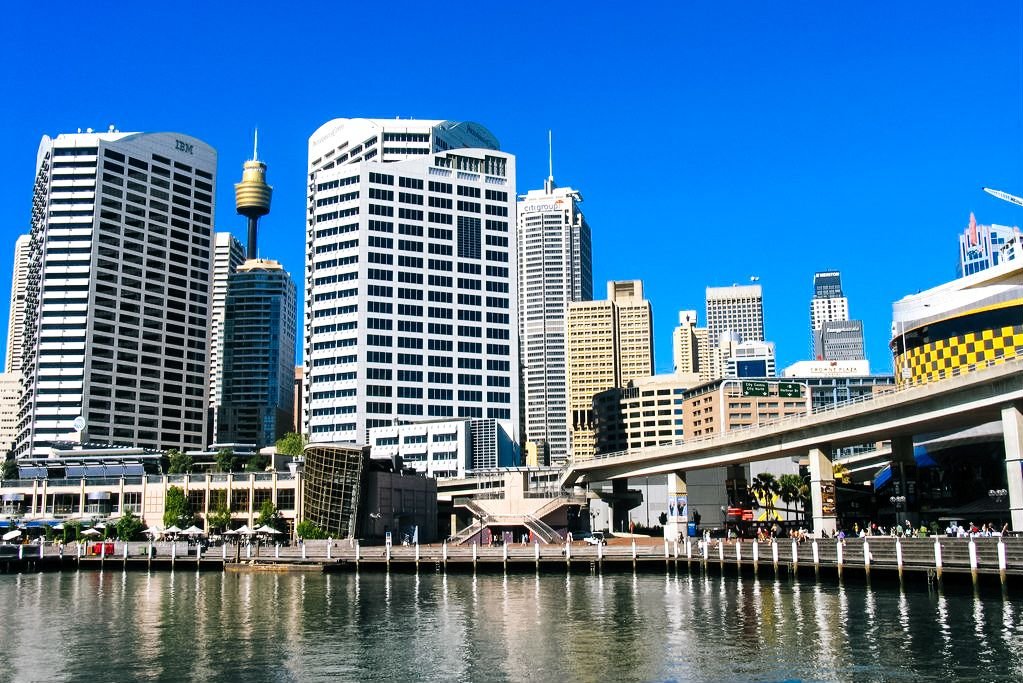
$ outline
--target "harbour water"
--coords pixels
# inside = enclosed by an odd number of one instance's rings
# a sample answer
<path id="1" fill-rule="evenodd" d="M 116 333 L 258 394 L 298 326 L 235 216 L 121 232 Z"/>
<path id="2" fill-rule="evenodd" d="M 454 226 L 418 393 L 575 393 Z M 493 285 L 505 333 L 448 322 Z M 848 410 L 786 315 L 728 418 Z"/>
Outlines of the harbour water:
<path id="1" fill-rule="evenodd" d="M 307 681 L 328 680 L 559 681 L 934 680 L 1023 680 L 1023 602 L 998 591 L 939 590 L 926 586 L 870 585 L 695 574 L 448 574 L 434 573 L 252 574 L 176 572 L 81 571 L 0 575 L 0 680 L 170 680 Z"/>

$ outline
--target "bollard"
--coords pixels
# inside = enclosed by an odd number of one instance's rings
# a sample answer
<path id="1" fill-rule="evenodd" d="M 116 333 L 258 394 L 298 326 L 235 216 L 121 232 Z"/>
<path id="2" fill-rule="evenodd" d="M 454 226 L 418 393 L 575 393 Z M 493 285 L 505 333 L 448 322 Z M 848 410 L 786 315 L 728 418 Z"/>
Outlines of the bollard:
<path id="1" fill-rule="evenodd" d="M 540 559 L 540 546 L 537 540 L 534 544 L 534 557 L 537 567 L 539 567 Z"/>
<path id="2" fill-rule="evenodd" d="M 863 548 L 864 566 L 865 572 L 869 573 L 871 558 L 869 544 L 865 539 L 863 543 Z"/>
<path id="3" fill-rule="evenodd" d="M 674 559 L 678 560 L 679 554 L 679 544 L 677 540 L 674 541 L 673 553 Z"/>
<path id="4" fill-rule="evenodd" d="M 895 547 L 898 572 L 901 578 L 903 572 L 903 556 L 901 540 L 896 537 Z"/>
<path id="5" fill-rule="evenodd" d="M 665 539 L 664 542 L 664 556 L 666 560 L 670 557 L 669 548 L 669 543 L 667 539 Z"/>
<path id="6" fill-rule="evenodd" d="M 970 567 L 971 571 L 975 576 L 978 568 L 978 563 L 976 546 L 975 542 L 972 538 L 969 542 L 969 551 Z"/>
<path id="7" fill-rule="evenodd" d="M 386 543 L 385 548 L 385 557 L 387 565 L 389 566 L 391 558 L 391 545 Z"/>
<path id="8" fill-rule="evenodd" d="M 597 543 L 597 557 L 598 563 L 602 562 L 603 552 L 603 543 Z"/>
<path id="9" fill-rule="evenodd" d="M 836 563 L 840 572 L 843 565 L 843 558 L 844 548 L 843 543 L 841 539 L 836 541 Z"/>
<path id="10" fill-rule="evenodd" d="M 798 545 L 796 540 L 792 540 L 791 544 L 792 554 L 792 564 L 794 568 L 798 568 Z"/>
<path id="11" fill-rule="evenodd" d="M 997 548 L 999 568 L 1000 572 L 1004 574 L 1007 568 L 1006 553 L 1005 545 L 1003 541 L 999 540 L 997 544 Z"/>
<path id="12" fill-rule="evenodd" d="M 24 558 L 24 545 L 19 545 L 18 548 L 18 556 L 19 560 L 23 560 Z"/>
<path id="13" fill-rule="evenodd" d="M 226 561 L 227 555 L 227 548 L 226 543 L 222 545 L 222 558 L 225 562 Z M 150 555 L 152 554 L 151 552 Z"/>
<path id="14" fill-rule="evenodd" d="M 722 563 L 724 562 L 724 540 L 719 540 L 718 548 L 719 562 Z"/>
<path id="15" fill-rule="evenodd" d="M 445 540 L 442 546 L 442 561 L 445 565 L 447 564 L 448 554 L 447 543 Z"/>
<path id="16" fill-rule="evenodd" d="M 332 559 L 332 541 L 328 540 L 326 548 L 327 559 L 330 560 Z"/>
<path id="17" fill-rule="evenodd" d="M 741 552 L 741 541 L 737 540 L 735 547 L 735 552 L 737 565 L 741 564 L 742 559 Z"/>
<path id="18" fill-rule="evenodd" d="M 502 544 L 503 552 L 503 562 L 506 566 L 508 562 L 508 544 Z M 416 547 L 417 563 L 418 561 L 418 556 L 419 548 L 418 543 Z"/>
<path id="19" fill-rule="evenodd" d="M 358 565 L 360 561 L 360 556 L 361 546 L 357 540 L 354 545 L 354 553 L 355 553 L 354 557 L 356 565 Z"/>
<path id="20" fill-rule="evenodd" d="M 752 543 L 752 556 L 754 567 L 757 568 L 759 560 L 759 543 L 756 539 Z"/>
<path id="21" fill-rule="evenodd" d="M 634 538 L 631 543 L 632 554 L 632 558 L 634 562 L 637 558 L 637 553 L 636 542 Z"/>
<path id="22" fill-rule="evenodd" d="M 41 542 L 39 548 L 38 556 L 41 560 L 44 556 L 44 546 Z"/>
<path id="23" fill-rule="evenodd" d="M 420 560 L 420 546 L 418 542 L 415 545 L 415 562 L 417 566 L 418 567 Z"/>
<path id="24" fill-rule="evenodd" d="M 475 567 L 477 560 L 477 546 L 475 542 L 475 540 L 472 545 L 472 558 L 473 566 Z"/>
<path id="25" fill-rule="evenodd" d="M 777 567 L 779 562 L 778 549 L 778 543 L 773 541 L 772 542 L 772 558 L 775 571 L 777 571 Z"/>
<path id="26" fill-rule="evenodd" d="M 275 559 L 279 559 L 280 555 L 280 544 L 276 544 L 275 547 Z"/>
<path id="27" fill-rule="evenodd" d="M 812 551 L 813 561 L 815 569 L 819 569 L 819 548 L 818 543 L 815 539 L 812 543 Z"/>
<path id="28" fill-rule="evenodd" d="M 76 543 L 76 556 L 80 561 L 82 554 L 82 546 L 80 543 Z M 20 553 L 20 548 L 19 550 L 19 560 L 21 556 Z"/>
<path id="29" fill-rule="evenodd" d="M 306 545 L 304 541 L 301 544 L 301 555 L 303 560 L 307 559 L 306 558 Z"/>
<path id="30" fill-rule="evenodd" d="M 100 554 L 101 560 L 105 560 L 106 552 L 106 542 L 100 542 L 101 550 Z"/>
<path id="31" fill-rule="evenodd" d="M 570 542 L 566 541 L 565 544 L 565 553 L 566 561 L 570 561 L 571 557 L 571 549 Z"/>
<path id="32" fill-rule="evenodd" d="M 251 558 L 251 544 L 246 544 L 246 558 L 249 559 Z"/>
<path id="33" fill-rule="evenodd" d="M 172 542 L 171 549 L 171 557 L 172 563 L 175 561 L 176 557 L 176 542 Z"/>
<path id="34" fill-rule="evenodd" d="M 196 549 L 197 547 L 196 552 L 197 564 L 201 561 L 202 557 L 202 546 L 197 544 Z"/>
<path id="35" fill-rule="evenodd" d="M 692 557 L 692 545 L 691 540 L 687 538 L 685 542 L 687 560 L 691 561 Z"/>
<path id="36" fill-rule="evenodd" d="M 126 562 L 127 561 L 129 553 L 129 549 L 128 547 L 129 545 L 127 541 L 125 541 L 124 546 L 123 554 L 123 558 Z"/>

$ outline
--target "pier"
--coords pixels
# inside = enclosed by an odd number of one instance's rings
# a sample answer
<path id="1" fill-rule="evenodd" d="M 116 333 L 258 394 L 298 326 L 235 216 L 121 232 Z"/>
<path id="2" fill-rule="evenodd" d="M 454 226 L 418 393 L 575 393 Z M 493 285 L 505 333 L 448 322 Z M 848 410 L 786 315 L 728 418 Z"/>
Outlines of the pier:
<path id="1" fill-rule="evenodd" d="M 821 580 L 876 576 L 929 581 L 999 581 L 1004 585 L 1023 583 L 1023 538 L 897 538 L 877 536 L 844 540 L 821 539 L 798 542 L 787 539 L 769 542 L 688 539 L 679 543 L 648 539 L 615 539 L 611 545 L 589 545 L 584 543 L 511 545 L 491 547 L 438 544 L 415 546 L 361 546 L 355 541 L 309 541 L 296 546 L 228 545 L 201 550 L 183 543 L 140 543 L 106 542 L 99 554 L 87 552 L 98 544 L 64 547 L 17 545 L 18 554 L 0 557 L 0 573 L 99 569 L 157 571 L 340 571 L 461 572 L 484 571 L 600 572 L 645 571 L 702 572 L 799 576 L 815 576 Z"/>

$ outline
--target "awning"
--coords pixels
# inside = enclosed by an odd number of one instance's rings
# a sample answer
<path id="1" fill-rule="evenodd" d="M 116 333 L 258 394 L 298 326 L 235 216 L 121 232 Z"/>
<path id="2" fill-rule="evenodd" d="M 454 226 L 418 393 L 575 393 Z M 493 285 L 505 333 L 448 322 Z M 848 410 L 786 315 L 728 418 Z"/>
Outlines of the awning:
<path id="1" fill-rule="evenodd" d="M 46 519 L 44 520 L 30 520 L 25 522 L 24 525 L 27 528 L 37 528 L 49 526 L 53 526 L 59 523 L 61 520 L 53 519 Z"/>
<path id="2" fill-rule="evenodd" d="M 24 501 L 25 497 L 24 493 L 7 493 L 2 496 L 2 502 L 17 502 Z"/>
<path id="3" fill-rule="evenodd" d="M 87 493 L 87 500 L 110 500 L 111 496 L 111 493 L 106 491 L 98 491 L 94 492 Z"/>

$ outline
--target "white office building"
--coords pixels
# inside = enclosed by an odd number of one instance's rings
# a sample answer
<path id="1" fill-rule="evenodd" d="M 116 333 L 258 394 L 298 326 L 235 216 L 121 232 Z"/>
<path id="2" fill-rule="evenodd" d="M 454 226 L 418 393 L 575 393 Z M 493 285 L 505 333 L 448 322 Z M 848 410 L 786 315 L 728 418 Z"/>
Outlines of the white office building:
<path id="1" fill-rule="evenodd" d="M 434 478 L 464 478 L 467 471 L 518 465 L 518 449 L 496 419 L 457 419 L 432 422 L 407 423 L 370 429 L 368 442 L 371 447 L 371 458 L 384 459 L 400 456 L 405 466 Z"/>
<path id="2" fill-rule="evenodd" d="M 209 400 L 211 439 L 217 434 L 218 410 L 223 402 L 223 371 L 225 310 L 227 298 L 229 278 L 245 260 L 245 250 L 238 239 L 228 232 L 215 232 L 215 237 L 212 283 L 210 337 L 210 372 L 209 383 L 210 387 Z"/>
<path id="3" fill-rule="evenodd" d="M 112 129 L 108 132 L 43 136 L 39 149 L 31 219 L 23 369 L 25 391 L 20 403 L 15 453 L 28 456 L 52 440 L 89 441 L 159 449 L 195 449 L 205 444 L 209 331 L 209 306 L 216 163 L 216 150 L 197 139 L 176 133 L 121 133 Z"/>
<path id="4" fill-rule="evenodd" d="M 710 343 L 718 344 L 725 333 L 737 333 L 742 341 L 764 341 L 763 295 L 760 285 L 734 285 L 730 287 L 706 287 L 706 321 Z"/>
<path id="5" fill-rule="evenodd" d="M 5 372 L 17 372 L 21 371 L 24 343 L 24 331 L 26 295 L 29 271 L 29 259 L 30 235 L 21 235 L 16 239 L 13 268 L 11 295 L 5 365 Z"/>
<path id="6" fill-rule="evenodd" d="M 521 197 L 518 206 L 518 296 L 520 355 L 525 412 L 525 440 L 536 445 L 546 462 L 561 463 L 567 458 L 569 449 L 568 418 L 568 393 L 566 383 L 566 320 L 569 302 L 592 300 L 592 266 L 590 229 L 579 207 L 582 195 L 573 189 L 556 187 L 552 176 L 547 179 L 543 190 L 531 190 Z"/>
<path id="7" fill-rule="evenodd" d="M 519 418 L 519 374 L 516 318 L 515 157 L 500 151 L 496 138 L 479 124 L 447 121 L 335 119 L 323 125 L 310 137 L 306 247 L 304 346 L 304 431 L 313 442 L 367 443 L 369 429 L 420 419 L 460 418 L 495 418 L 517 442 Z"/>

